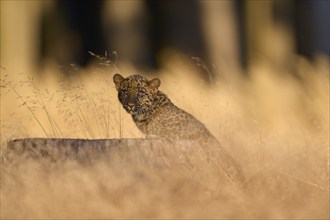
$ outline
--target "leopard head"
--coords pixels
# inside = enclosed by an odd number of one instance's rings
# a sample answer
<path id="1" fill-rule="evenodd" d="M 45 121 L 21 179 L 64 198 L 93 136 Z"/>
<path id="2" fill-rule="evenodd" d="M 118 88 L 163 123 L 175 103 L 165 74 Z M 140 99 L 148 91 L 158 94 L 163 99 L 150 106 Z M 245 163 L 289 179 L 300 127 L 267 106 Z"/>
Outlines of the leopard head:
<path id="1" fill-rule="evenodd" d="M 133 115 L 143 114 L 147 112 L 152 108 L 155 96 L 157 95 L 159 86 L 160 86 L 161 82 L 158 78 L 153 79 L 149 81 L 146 78 L 139 75 L 132 75 L 126 78 L 125 78 L 119 74 L 115 74 L 113 77 L 113 81 L 118 92 L 118 97 L 125 110 L 130 114 Z"/>

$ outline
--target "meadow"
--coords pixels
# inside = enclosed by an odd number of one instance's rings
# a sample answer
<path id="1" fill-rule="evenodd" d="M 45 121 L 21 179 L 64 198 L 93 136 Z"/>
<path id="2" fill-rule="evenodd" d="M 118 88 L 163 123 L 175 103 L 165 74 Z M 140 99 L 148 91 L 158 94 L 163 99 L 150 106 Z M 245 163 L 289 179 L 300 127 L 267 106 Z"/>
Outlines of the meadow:
<path id="1" fill-rule="evenodd" d="M 156 76 L 163 80 L 160 89 L 177 105 L 192 114 L 206 125 L 242 167 L 247 180 L 245 184 L 239 188 L 226 184 L 213 166 L 204 163 L 197 152 L 178 149 L 174 146 L 128 147 L 116 148 L 103 157 L 88 164 L 82 164 L 72 160 L 63 160 L 56 162 L 32 160 L 20 157 L 8 157 L 7 141 L 17 138 L 82 138 L 86 139 L 133 138 L 143 138 L 126 112 L 120 106 L 112 80 L 113 73 L 120 72 L 125 77 L 138 71 L 127 65 L 118 67 L 108 60 L 95 55 L 95 64 L 84 70 L 74 66 L 66 71 L 70 72 L 70 77 L 63 77 L 56 68 L 51 69 L 46 78 L 41 79 L 28 73 L 23 73 L 13 78 L 9 69 L 1 68 L 1 219 L 88 219 L 139 218 L 262 219 L 329 219 L 329 58 L 319 57 L 312 62 L 300 57 L 294 57 L 291 69 L 277 68 L 266 62 L 253 66 L 239 78 L 229 79 L 219 73 L 216 82 L 210 85 L 199 79 L 197 65 L 173 53 L 164 68 L 155 75 L 145 74 L 149 79 Z M 183 163 L 179 157 L 184 154 L 190 165 Z M 212 160 L 217 160 L 216 154 Z"/>

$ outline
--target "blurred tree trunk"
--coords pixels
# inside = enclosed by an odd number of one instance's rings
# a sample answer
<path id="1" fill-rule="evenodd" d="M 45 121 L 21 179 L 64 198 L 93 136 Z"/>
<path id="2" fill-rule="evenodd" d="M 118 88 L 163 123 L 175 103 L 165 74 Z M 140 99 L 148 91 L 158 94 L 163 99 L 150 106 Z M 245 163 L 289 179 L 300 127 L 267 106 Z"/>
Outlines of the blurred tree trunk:
<path id="1" fill-rule="evenodd" d="M 272 1 L 247 1 L 246 4 L 246 32 L 247 40 L 246 38 L 247 44 L 247 58 L 249 65 L 257 61 L 264 52 L 264 49 L 262 43 L 262 39 L 264 36 L 265 30 L 269 29 L 273 25 L 272 20 Z"/>
<path id="2" fill-rule="evenodd" d="M 239 60 L 240 48 L 238 32 L 238 23 L 237 18 L 235 15 L 236 10 L 234 1 L 201 1 L 202 9 L 203 15 L 202 13 L 203 28 L 206 38 L 208 52 L 210 56 L 210 63 L 214 64 L 218 67 L 218 71 L 214 77 L 220 77 L 230 79 L 235 79 L 241 71 L 241 65 Z"/>

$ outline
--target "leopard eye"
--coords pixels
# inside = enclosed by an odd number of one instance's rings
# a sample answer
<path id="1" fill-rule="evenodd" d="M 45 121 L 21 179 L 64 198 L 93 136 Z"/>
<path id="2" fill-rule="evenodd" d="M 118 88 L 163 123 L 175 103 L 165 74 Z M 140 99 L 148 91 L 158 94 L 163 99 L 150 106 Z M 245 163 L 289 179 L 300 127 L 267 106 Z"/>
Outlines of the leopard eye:
<path id="1" fill-rule="evenodd" d="M 140 97 L 146 94 L 144 91 L 139 91 L 138 93 L 138 97 L 139 95 Z"/>

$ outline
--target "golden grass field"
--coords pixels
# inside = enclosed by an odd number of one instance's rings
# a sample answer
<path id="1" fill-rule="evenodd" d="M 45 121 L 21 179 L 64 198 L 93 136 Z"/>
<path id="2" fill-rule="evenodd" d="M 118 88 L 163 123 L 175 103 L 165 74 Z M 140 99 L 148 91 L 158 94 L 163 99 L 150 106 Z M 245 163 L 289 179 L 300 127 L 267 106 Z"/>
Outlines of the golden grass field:
<path id="1" fill-rule="evenodd" d="M 158 74 L 162 81 L 161 89 L 178 106 L 191 113 L 206 125 L 242 167 L 248 181 L 240 189 L 224 182 L 214 169 L 201 161 L 198 154 L 191 151 L 187 158 L 194 166 L 188 167 L 178 162 L 179 150 L 172 146 L 164 148 L 124 148 L 115 150 L 105 157 L 87 165 L 73 161 L 43 162 L 19 158 L 9 160 L 6 156 L 8 140 L 16 138 L 40 137 L 75 138 L 123 138 L 142 137 L 128 114 L 121 109 L 112 80 L 115 68 L 97 65 L 81 71 L 80 75 L 76 74 L 69 80 L 64 80 L 58 75 L 42 79 L 40 83 L 26 72 L 19 77 L 11 78 L 10 70 L 2 68 L 1 109 L 1 149 L 2 153 L 1 176 L 1 219 L 59 219 L 170 218 L 261 219 L 329 219 L 329 58 L 318 58 L 312 63 L 299 57 L 294 60 L 292 70 L 276 69 L 270 64 L 255 65 L 249 71 L 248 77 L 232 80 L 221 78 L 216 85 L 209 87 L 197 77 L 195 66 L 173 54 L 164 70 Z M 121 67 L 120 71 L 125 77 L 136 72 L 135 68 Z"/>

